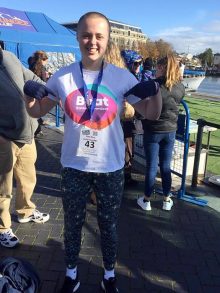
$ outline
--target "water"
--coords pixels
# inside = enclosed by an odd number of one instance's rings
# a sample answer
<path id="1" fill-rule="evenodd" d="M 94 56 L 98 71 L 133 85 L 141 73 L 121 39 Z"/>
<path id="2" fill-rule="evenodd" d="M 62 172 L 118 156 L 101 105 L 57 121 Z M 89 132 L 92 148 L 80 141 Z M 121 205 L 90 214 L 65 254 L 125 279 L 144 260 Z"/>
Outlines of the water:
<path id="1" fill-rule="evenodd" d="M 198 88 L 197 91 L 198 93 L 202 93 L 207 94 L 211 96 L 216 96 L 220 97 L 220 77 L 206 77 L 201 83 Z"/>

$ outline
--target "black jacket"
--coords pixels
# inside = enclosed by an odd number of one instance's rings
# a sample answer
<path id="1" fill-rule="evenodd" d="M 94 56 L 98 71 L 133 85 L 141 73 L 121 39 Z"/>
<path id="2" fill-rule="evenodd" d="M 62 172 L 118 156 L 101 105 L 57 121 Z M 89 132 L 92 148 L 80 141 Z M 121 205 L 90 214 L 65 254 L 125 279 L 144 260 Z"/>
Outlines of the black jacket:
<path id="1" fill-rule="evenodd" d="M 5 293 L 37 293 L 40 285 L 40 280 L 38 274 L 33 266 L 29 262 L 25 260 L 12 257 L 6 257 L 0 260 L 0 292 Z"/>
<path id="2" fill-rule="evenodd" d="M 180 82 L 173 86 L 171 91 L 170 91 L 164 86 L 165 80 L 163 78 L 156 80 L 160 83 L 160 87 L 162 98 L 162 109 L 161 114 L 158 120 L 154 121 L 148 120 L 146 119 L 142 120 L 143 128 L 145 132 L 154 132 L 163 133 L 176 131 L 177 127 L 177 122 L 179 110 L 179 106 L 181 101 L 185 94 L 185 90 L 184 85 Z"/>

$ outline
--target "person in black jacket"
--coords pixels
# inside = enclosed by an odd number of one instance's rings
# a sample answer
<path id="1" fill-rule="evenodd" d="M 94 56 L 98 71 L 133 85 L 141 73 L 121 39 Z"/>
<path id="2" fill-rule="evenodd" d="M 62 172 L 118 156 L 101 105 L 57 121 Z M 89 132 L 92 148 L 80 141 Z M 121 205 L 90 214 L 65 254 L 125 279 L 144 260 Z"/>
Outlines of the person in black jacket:
<path id="1" fill-rule="evenodd" d="M 171 54 L 158 60 L 156 68 L 156 81 L 160 84 L 160 88 L 162 96 L 162 111 L 159 119 L 155 121 L 151 121 L 146 119 L 142 121 L 144 133 L 144 146 L 146 158 L 146 168 L 145 185 L 144 196 L 138 198 L 137 202 L 140 207 L 145 210 L 151 210 L 150 197 L 154 189 L 154 185 L 158 167 L 158 158 L 159 156 L 159 161 L 163 193 L 164 196 L 162 209 L 170 211 L 174 203 L 170 197 L 171 187 L 171 171 L 170 166 L 175 138 L 179 108 L 180 103 L 185 93 L 184 87 L 180 81 L 180 74 L 179 65 L 174 55 Z"/>

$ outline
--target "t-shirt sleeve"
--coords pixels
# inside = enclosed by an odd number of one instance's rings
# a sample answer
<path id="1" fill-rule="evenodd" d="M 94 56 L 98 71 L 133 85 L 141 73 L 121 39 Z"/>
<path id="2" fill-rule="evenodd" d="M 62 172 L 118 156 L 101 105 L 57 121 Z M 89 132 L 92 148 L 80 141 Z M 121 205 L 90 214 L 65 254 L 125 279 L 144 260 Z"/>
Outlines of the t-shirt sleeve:
<path id="1" fill-rule="evenodd" d="M 58 80 L 56 72 L 53 76 L 52 75 L 48 81 L 47 80 L 46 86 L 50 89 L 55 93 L 55 96 L 54 96 L 50 94 L 48 95 L 48 99 L 49 98 L 54 101 L 59 102 L 60 100 L 58 88 Z"/>

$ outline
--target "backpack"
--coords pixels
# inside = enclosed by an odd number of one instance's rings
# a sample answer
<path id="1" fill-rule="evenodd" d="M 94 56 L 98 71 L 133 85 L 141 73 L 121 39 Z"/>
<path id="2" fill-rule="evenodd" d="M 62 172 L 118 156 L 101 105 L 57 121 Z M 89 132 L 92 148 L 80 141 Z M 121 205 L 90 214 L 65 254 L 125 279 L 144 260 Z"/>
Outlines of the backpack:
<path id="1" fill-rule="evenodd" d="M 25 260 L 12 257 L 4 257 L 0 262 L 0 293 L 37 293 L 39 288 L 40 280 L 38 275 L 33 267 L 30 263 Z"/>

